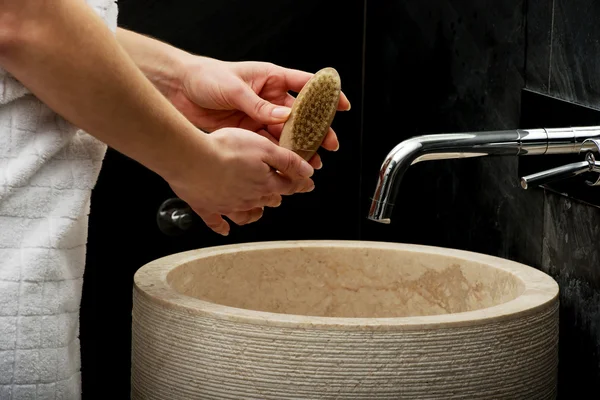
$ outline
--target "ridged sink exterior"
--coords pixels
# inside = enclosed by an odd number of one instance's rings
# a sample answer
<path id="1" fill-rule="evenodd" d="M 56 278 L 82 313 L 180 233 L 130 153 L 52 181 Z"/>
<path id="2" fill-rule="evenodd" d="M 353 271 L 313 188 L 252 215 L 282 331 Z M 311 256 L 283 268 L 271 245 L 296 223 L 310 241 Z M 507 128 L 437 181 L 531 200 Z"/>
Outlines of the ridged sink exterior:
<path id="1" fill-rule="evenodd" d="M 195 250 L 159 259 L 142 267 L 135 276 L 132 351 L 132 399 L 551 399 L 555 398 L 558 357 L 558 287 L 552 278 L 533 268 L 499 258 L 448 249 L 387 243 L 332 241 L 254 243 Z"/>

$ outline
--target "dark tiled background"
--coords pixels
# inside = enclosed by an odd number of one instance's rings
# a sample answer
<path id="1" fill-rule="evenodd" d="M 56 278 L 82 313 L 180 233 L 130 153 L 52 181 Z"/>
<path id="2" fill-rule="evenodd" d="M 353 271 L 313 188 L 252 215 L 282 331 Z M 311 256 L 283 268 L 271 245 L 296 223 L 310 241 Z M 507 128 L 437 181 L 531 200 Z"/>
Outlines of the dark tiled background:
<path id="1" fill-rule="evenodd" d="M 220 238 L 201 225 L 177 239 L 161 234 L 154 221 L 159 204 L 173 195 L 166 184 L 150 172 L 115 152 L 109 152 L 92 200 L 88 256 L 82 304 L 81 328 L 84 398 L 127 398 L 129 394 L 131 287 L 134 272 L 147 261 L 172 253 L 199 247 L 250 241 L 294 239 L 357 239 L 418 243 L 471 250 L 516 260 L 544 270 L 556 278 L 561 287 L 560 397 L 585 399 L 584 390 L 600 391 L 600 208 L 543 189 L 523 191 L 518 185 L 519 160 L 507 158 L 425 162 L 408 170 L 391 226 L 382 226 L 364 219 L 382 159 L 395 144 L 416 134 L 462 131 L 530 128 L 529 123 L 554 123 L 537 93 L 568 100 L 576 105 L 555 101 L 553 115 L 562 117 L 558 122 L 574 126 L 596 118 L 595 109 L 600 109 L 600 30 L 596 22 L 600 14 L 600 3 L 593 0 L 349 0 L 265 0 L 259 3 L 240 0 L 204 1 L 120 0 L 120 26 L 156 37 L 191 52 L 226 60 L 262 60 L 313 72 L 327 65 L 338 69 L 342 77 L 343 89 L 352 101 L 352 112 L 338 114 L 333 124 L 343 145 L 338 153 L 324 154 L 325 167 L 316 176 L 317 191 L 287 199 L 281 208 L 271 211 L 258 223 L 234 230 L 228 238 Z M 588 106 L 584 114 L 577 111 L 577 104 Z M 323 33 L 332 34 L 333 40 L 323 41 Z"/>

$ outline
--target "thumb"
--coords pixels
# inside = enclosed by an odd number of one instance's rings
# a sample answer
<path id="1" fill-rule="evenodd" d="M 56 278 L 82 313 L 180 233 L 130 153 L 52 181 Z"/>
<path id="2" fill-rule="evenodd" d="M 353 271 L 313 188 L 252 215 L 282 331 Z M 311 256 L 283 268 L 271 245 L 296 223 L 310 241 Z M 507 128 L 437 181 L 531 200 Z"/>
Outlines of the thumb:
<path id="1" fill-rule="evenodd" d="M 269 165 L 286 176 L 291 179 L 305 179 L 311 177 L 314 173 L 314 168 L 306 161 L 301 157 L 292 151 L 273 144 L 268 149 L 266 158 L 264 161 Z"/>
<path id="2" fill-rule="evenodd" d="M 291 109 L 287 107 L 273 104 L 257 95 L 251 87 L 244 83 L 244 89 L 239 96 L 234 97 L 234 105 L 243 112 L 259 123 L 265 125 L 271 125 L 280 124 L 286 121 L 290 115 Z"/>

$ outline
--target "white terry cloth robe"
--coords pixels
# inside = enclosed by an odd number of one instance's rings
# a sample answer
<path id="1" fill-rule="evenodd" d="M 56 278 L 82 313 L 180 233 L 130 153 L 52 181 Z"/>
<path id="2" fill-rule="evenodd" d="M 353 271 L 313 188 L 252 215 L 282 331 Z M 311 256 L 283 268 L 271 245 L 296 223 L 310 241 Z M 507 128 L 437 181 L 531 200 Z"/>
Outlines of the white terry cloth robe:
<path id="1" fill-rule="evenodd" d="M 81 398 L 79 326 L 79 314 L 86 249 L 89 206 L 91 191 L 96 182 L 106 149 L 104 144 L 69 123 L 49 109 L 8 73 L 0 68 L 0 400 L 76 400 Z M 118 6 L 114 0 L 87 0 L 88 4 L 102 17 L 112 31 L 116 31 Z"/>

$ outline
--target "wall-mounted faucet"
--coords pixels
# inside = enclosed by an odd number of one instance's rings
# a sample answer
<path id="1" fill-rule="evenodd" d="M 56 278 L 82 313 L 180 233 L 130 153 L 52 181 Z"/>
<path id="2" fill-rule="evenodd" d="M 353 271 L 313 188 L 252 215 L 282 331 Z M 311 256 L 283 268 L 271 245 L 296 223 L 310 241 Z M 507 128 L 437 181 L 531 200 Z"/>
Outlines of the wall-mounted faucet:
<path id="1" fill-rule="evenodd" d="M 411 138 L 400 143 L 387 155 L 381 167 L 377 185 L 368 215 L 368 219 L 382 223 L 390 224 L 394 204 L 403 176 L 410 166 L 423 161 L 489 156 L 513 156 L 587 153 L 586 160 L 521 178 L 521 186 L 526 189 L 533 184 L 541 185 L 554 180 L 564 179 L 585 172 L 600 172 L 600 163 L 596 162 L 593 152 L 600 153 L 600 126 L 570 128 L 518 130 L 440 134 L 425 135 Z M 600 185 L 600 180 L 593 183 L 587 182 L 591 185 Z"/>

